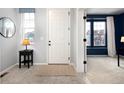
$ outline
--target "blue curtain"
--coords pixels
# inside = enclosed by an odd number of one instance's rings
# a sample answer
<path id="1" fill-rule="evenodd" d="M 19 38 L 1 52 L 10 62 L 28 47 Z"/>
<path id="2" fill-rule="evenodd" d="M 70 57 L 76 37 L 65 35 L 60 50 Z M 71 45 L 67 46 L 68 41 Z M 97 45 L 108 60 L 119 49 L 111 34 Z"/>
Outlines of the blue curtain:
<path id="1" fill-rule="evenodd" d="M 19 8 L 19 13 L 35 13 L 35 8 Z"/>

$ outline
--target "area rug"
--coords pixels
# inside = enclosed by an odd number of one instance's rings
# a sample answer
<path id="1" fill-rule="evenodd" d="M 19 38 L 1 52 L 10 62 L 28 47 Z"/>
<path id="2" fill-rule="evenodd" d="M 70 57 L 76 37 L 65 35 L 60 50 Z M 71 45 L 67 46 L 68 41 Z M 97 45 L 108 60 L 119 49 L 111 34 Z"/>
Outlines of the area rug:
<path id="1" fill-rule="evenodd" d="M 76 74 L 76 72 L 73 66 L 71 65 L 41 65 L 43 66 L 39 66 L 41 67 L 37 70 L 36 75 L 39 76 L 75 76 Z"/>

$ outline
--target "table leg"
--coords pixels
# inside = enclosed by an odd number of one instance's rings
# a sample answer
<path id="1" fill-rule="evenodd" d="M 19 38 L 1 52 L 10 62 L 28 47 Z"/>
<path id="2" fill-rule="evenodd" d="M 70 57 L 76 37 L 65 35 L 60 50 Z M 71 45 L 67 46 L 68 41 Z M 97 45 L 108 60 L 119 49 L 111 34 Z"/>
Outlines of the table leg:
<path id="1" fill-rule="evenodd" d="M 24 66 L 26 63 L 26 55 L 24 55 Z"/>
<path id="2" fill-rule="evenodd" d="M 28 68 L 30 68 L 30 57 L 29 59 L 30 55 L 28 53 L 27 57 L 28 55 L 28 61 L 27 59 L 28 63 Z"/>
<path id="3" fill-rule="evenodd" d="M 119 55 L 118 53 L 118 68 L 120 66 L 120 62 Z"/>
<path id="4" fill-rule="evenodd" d="M 19 68 L 21 68 L 21 54 L 19 52 Z"/>
<path id="5" fill-rule="evenodd" d="M 33 67 L 33 52 L 31 55 L 31 64 Z"/>

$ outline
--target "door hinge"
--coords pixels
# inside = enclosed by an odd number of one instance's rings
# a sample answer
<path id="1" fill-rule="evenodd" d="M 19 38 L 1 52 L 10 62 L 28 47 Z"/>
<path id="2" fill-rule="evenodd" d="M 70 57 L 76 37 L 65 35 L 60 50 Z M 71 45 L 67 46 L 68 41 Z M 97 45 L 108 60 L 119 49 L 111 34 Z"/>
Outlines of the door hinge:
<path id="1" fill-rule="evenodd" d="M 68 57 L 68 60 L 70 60 L 70 57 Z"/>
<path id="2" fill-rule="evenodd" d="M 69 47 L 70 46 L 70 42 L 68 42 Z"/>
<path id="3" fill-rule="evenodd" d="M 82 62 L 85 64 L 87 64 L 87 61 Z"/>
<path id="4" fill-rule="evenodd" d="M 70 31 L 70 27 L 68 27 L 69 32 Z"/>
<path id="5" fill-rule="evenodd" d="M 87 19 L 87 16 L 84 16 L 83 18 L 84 20 Z"/>
<path id="6" fill-rule="evenodd" d="M 83 40 L 85 43 L 87 41 L 85 37 Z"/>
<path id="7" fill-rule="evenodd" d="M 69 10 L 68 12 L 68 16 L 72 15 L 71 14 Z"/>

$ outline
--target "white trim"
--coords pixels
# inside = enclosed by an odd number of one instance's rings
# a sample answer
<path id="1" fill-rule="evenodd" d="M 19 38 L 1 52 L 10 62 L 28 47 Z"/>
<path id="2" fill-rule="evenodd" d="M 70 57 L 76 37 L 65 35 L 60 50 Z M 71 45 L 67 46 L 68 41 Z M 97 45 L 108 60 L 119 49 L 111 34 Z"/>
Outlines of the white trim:
<path id="1" fill-rule="evenodd" d="M 68 8 L 68 12 L 70 12 L 70 15 L 68 15 L 69 20 L 67 21 L 69 21 L 68 24 L 68 25 L 70 29 L 68 38 L 68 42 L 70 42 L 70 45 L 68 51 L 69 55 L 67 56 L 71 58 L 71 22 L 70 24 L 71 20 L 71 12 L 70 8 Z M 72 62 L 70 61 L 69 59 L 68 63 Z"/>
<path id="2" fill-rule="evenodd" d="M 72 63 L 69 63 L 69 65 L 72 65 L 76 71 L 77 73 L 77 68 L 74 63 L 70 62 Z"/>
<path id="3" fill-rule="evenodd" d="M 48 63 L 48 65 L 70 65 L 70 63 Z"/>
<path id="4" fill-rule="evenodd" d="M 17 63 L 15 64 L 10 66 L 4 70 L 0 72 L 0 76 L 1 75 L 6 72 L 8 71 L 17 65 Z"/>
<path id="5" fill-rule="evenodd" d="M 33 65 L 48 65 L 48 63 L 33 63 Z M 19 63 L 16 64 L 19 65 Z"/>
<path id="6" fill-rule="evenodd" d="M 86 42 L 83 41 L 84 45 L 84 61 L 87 61 L 87 49 Z M 84 39 L 86 39 L 86 19 L 83 18 L 84 24 Z M 87 64 L 84 64 L 84 72 L 87 72 Z M 84 15 L 82 16 L 86 17 L 87 16 L 86 11 L 84 8 Z"/>
<path id="7" fill-rule="evenodd" d="M 48 65 L 48 63 L 34 63 L 34 65 Z"/>
<path id="8" fill-rule="evenodd" d="M 77 64 L 78 66 L 78 8 L 76 8 L 76 71 L 78 71 Z"/>
<path id="9" fill-rule="evenodd" d="M 47 56 L 46 61 L 48 65 L 49 61 L 49 48 L 48 44 L 49 40 L 49 8 L 47 8 L 46 14 L 47 12 L 46 16 L 47 15 L 46 21 L 48 21 L 46 23 L 47 27 L 46 40 L 46 45 L 47 49 L 45 50 L 47 51 L 46 58 Z"/>
<path id="10" fill-rule="evenodd" d="M 34 63 L 34 65 L 49 65 L 49 63 Z M 75 65 L 73 63 L 69 63 L 69 64 L 68 63 L 65 63 L 66 64 L 74 66 L 75 69 Z M 54 65 L 54 63 L 52 63 Z M 59 63 L 57 63 L 58 65 Z M 60 64 L 62 64 L 61 62 Z M 56 63 L 55 63 L 56 64 Z M 63 63 L 64 64 L 64 63 Z"/>
<path id="11" fill-rule="evenodd" d="M 86 84 L 92 84 L 88 78 L 87 77 L 85 73 L 84 72 L 85 77 L 84 75 L 84 80 Z"/>
<path id="12" fill-rule="evenodd" d="M 33 63 L 34 65 L 49 65 L 50 63 Z M 66 64 L 74 66 L 74 68 L 76 69 L 76 66 L 74 65 L 74 63 L 65 63 Z M 51 63 L 52 64 L 54 65 L 54 64 L 60 64 L 61 65 L 62 63 Z M 15 65 L 19 65 L 19 63 L 16 64 Z M 64 64 L 64 63 L 63 64 Z"/>
<path id="13" fill-rule="evenodd" d="M 86 55 L 89 57 L 110 57 L 107 55 Z"/>

